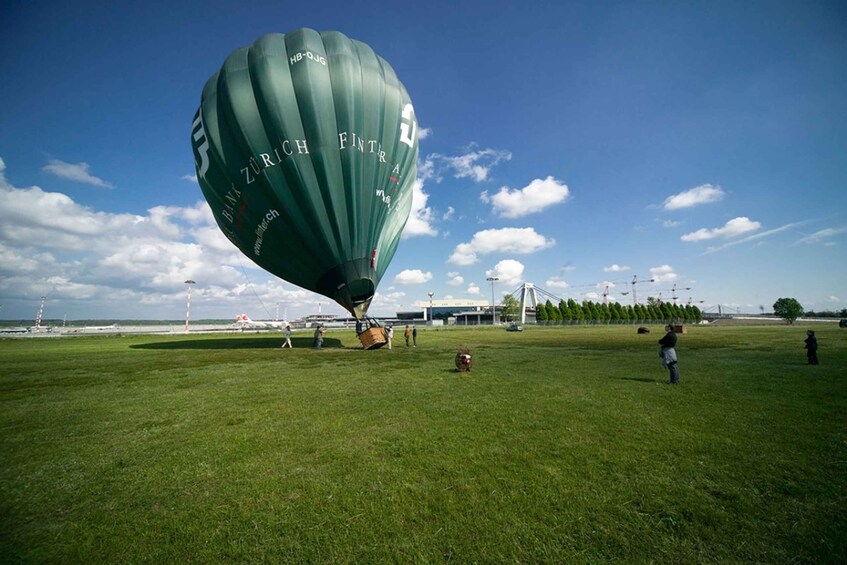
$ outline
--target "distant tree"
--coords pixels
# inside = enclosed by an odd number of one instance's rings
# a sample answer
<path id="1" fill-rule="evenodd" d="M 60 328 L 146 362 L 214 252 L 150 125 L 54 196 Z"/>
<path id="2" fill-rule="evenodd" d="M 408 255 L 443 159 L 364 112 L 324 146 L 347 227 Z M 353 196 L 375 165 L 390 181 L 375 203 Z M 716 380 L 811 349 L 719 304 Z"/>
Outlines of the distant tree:
<path id="1" fill-rule="evenodd" d="M 510 294 L 505 296 L 502 302 L 502 318 L 506 321 L 513 321 L 519 316 L 520 306 L 517 300 L 513 295 Z"/>
<path id="2" fill-rule="evenodd" d="M 695 305 L 692 306 L 693 315 L 693 319 L 697 322 L 703 321 L 702 320 L 703 316 L 701 310 Z"/>
<path id="3" fill-rule="evenodd" d="M 780 298 L 774 303 L 773 308 L 774 314 L 785 320 L 790 324 L 793 324 L 795 320 L 803 314 L 804 310 L 801 304 L 795 298 Z"/>
<path id="4" fill-rule="evenodd" d="M 536 322 L 545 322 L 549 319 L 547 313 L 546 306 L 542 303 L 538 303 L 536 310 Z"/>
<path id="5" fill-rule="evenodd" d="M 558 305 L 563 321 L 568 321 L 572 320 L 572 313 L 569 308 L 566 301 L 563 298 Z"/>
<path id="6" fill-rule="evenodd" d="M 545 304 L 546 312 L 547 310 L 548 319 L 552 321 L 561 321 L 561 313 L 557 307 L 548 299 Z"/>
<path id="7" fill-rule="evenodd" d="M 630 318 L 629 306 L 624 307 L 623 305 L 617 304 L 619 319 L 624 323 L 629 323 L 631 316 Z"/>
<path id="8" fill-rule="evenodd" d="M 648 296 L 647 301 L 647 306 L 650 307 L 657 307 L 661 304 L 660 303 L 658 299 L 652 296 Z"/>
<path id="9" fill-rule="evenodd" d="M 584 315 L 584 320 L 588 322 L 595 322 L 596 318 L 594 310 L 590 301 L 585 300 L 582 304 L 582 308 Z"/>
<path id="10" fill-rule="evenodd" d="M 582 307 L 573 299 L 568 299 L 568 307 L 572 314 L 572 319 L 578 322 L 582 322 L 585 318 L 585 314 Z"/>

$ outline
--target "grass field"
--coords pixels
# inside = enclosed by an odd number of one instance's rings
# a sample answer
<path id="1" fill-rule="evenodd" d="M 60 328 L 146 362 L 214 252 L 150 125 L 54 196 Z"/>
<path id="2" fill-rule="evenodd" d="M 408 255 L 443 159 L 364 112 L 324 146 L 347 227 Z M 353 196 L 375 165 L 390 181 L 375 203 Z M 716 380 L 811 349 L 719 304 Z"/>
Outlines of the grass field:
<path id="1" fill-rule="evenodd" d="M 311 350 L 308 334 L 294 333 L 295 350 L 280 350 L 280 335 L 216 335 L 0 339 L 0 562 L 10 562 L 460 562 L 844 563 L 847 559 L 847 331 L 828 325 L 817 328 L 821 366 L 805 365 L 805 327 L 695 327 L 679 338 L 682 384 L 669 387 L 657 353 L 658 326 L 650 336 L 637 336 L 633 327 L 529 328 L 519 335 L 492 328 L 421 330 L 418 347 L 361 352 L 352 330 L 329 332 L 323 351 Z M 457 346 L 468 346 L 475 356 L 472 373 L 455 373 L 453 360 Z"/>

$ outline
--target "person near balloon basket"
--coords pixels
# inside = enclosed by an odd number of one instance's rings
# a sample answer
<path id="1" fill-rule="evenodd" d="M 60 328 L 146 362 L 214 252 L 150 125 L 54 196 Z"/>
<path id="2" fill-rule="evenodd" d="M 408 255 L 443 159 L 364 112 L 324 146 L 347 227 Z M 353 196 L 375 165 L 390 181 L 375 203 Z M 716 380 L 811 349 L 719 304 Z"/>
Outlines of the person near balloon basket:
<path id="1" fill-rule="evenodd" d="M 661 347 L 659 355 L 662 359 L 663 367 L 669 370 L 669 379 L 668 384 L 678 384 L 680 380 L 680 372 L 677 364 L 678 360 L 675 348 L 677 341 L 676 333 L 671 325 L 667 325 L 665 328 L 667 332 L 663 338 L 658 341 Z"/>

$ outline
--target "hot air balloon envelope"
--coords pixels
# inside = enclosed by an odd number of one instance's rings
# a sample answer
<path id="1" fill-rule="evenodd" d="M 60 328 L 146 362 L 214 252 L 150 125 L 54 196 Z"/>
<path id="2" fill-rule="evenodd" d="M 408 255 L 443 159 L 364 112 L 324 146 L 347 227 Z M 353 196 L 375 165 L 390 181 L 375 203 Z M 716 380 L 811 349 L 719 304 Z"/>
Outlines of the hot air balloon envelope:
<path id="1" fill-rule="evenodd" d="M 417 123 L 411 100 L 389 64 L 368 46 L 338 33 L 302 29 L 286 34 L 270 34 L 232 53 L 205 85 L 192 128 L 192 142 L 198 181 L 221 230 L 240 250 L 262 268 L 291 283 L 334 299 L 357 317 L 364 316 L 378 284 L 394 254 L 410 211 L 418 152 Z"/>

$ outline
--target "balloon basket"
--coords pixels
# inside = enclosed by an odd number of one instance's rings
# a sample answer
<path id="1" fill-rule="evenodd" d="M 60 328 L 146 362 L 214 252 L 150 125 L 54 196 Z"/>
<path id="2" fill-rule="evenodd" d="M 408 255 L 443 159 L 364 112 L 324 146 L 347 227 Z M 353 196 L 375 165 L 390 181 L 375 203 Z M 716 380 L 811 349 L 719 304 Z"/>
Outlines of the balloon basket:
<path id="1" fill-rule="evenodd" d="M 387 344 L 387 341 L 384 329 L 380 327 L 372 327 L 362 332 L 358 336 L 363 348 L 367 350 L 373 349 L 377 349 Z"/>

